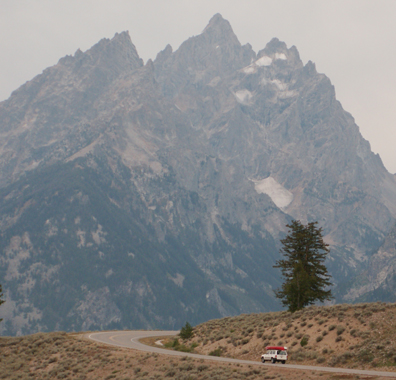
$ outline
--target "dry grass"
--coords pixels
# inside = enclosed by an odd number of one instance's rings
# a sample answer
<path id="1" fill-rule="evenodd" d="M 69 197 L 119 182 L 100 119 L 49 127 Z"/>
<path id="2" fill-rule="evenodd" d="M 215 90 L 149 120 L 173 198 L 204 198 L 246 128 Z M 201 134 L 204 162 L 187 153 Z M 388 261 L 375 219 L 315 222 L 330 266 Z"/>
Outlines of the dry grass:
<path id="1" fill-rule="evenodd" d="M 243 315 L 209 321 L 196 327 L 194 337 L 184 345 L 196 343 L 195 352 L 205 354 L 220 348 L 222 356 L 259 361 L 266 345 L 284 345 L 289 347 L 289 363 L 368 369 L 378 368 L 384 370 L 396 371 L 396 304 L 389 304 L 379 302 L 355 305 L 341 305 L 317 307 L 311 307 L 293 314 L 286 312 L 267 313 Z M 300 342 L 305 339 L 309 341 L 303 348 Z"/>
<path id="2" fill-rule="evenodd" d="M 195 327 L 195 336 L 191 341 L 179 342 L 189 347 L 197 345 L 193 351 L 206 354 L 215 352 L 223 356 L 259 361 L 265 345 L 282 343 L 290 347 L 290 363 L 307 364 L 367 369 L 396 370 L 396 304 L 375 303 L 354 306 L 340 305 L 329 307 L 312 307 L 300 312 L 292 314 L 285 312 L 246 315 L 210 321 Z M 298 371 L 285 368 L 281 364 L 257 366 L 219 363 L 184 357 L 172 357 L 165 355 L 151 354 L 104 345 L 89 340 L 78 334 L 68 334 L 67 333 L 43 333 L 22 337 L 0 337 L 0 379 L 124 379 L 170 379 L 189 380 L 278 379 L 299 380 L 303 378 L 314 380 L 341 379 L 358 379 L 359 376 L 328 373 L 317 371 Z M 303 349 L 299 342 L 304 338 L 308 338 L 308 344 Z M 379 376 L 370 378 L 383 379 Z"/>
<path id="3" fill-rule="evenodd" d="M 12 380 L 17 379 L 96 379 L 120 379 L 124 380 L 135 379 L 146 379 L 159 380 L 163 379 L 190 380 L 240 380 L 244 379 L 257 380 L 267 379 L 286 380 L 300 380 L 302 376 L 308 379 L 315 380 L 342 379 L 336 374 L 330 374 L 317 371 L 297 371 L 286 368 L 219 363 L 198 359 L 183 357 L 169 357 L 164 350 L 164 355 L 152 354 L 126 349 L 103 345 L 89 340 L 78 334 L 54 333 L 42 333 L 24 337 L 0 338 L 0 379 Z M 353 376 L 347 378 L 358 379 Z"/>

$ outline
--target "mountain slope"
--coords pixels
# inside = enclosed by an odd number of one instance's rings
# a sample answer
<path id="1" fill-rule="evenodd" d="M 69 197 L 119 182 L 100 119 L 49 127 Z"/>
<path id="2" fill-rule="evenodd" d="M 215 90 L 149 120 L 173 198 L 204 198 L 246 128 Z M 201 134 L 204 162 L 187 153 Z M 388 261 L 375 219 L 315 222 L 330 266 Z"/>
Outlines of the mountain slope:
<path id="1" fill-rule="evenodd" d="M 249 45 L 241 46 L 228 21 L 216 14 L 201 34 L 186 40 L 175 53 L 169 45 L 155 59 L 143 65 L 127 33 L 118 34 L 111 40 L 103 40 L 86 52 L 64 58 L 13 93 L 9 99 L 0 104 L 0 219 L 1 239 L 0 274 L 7 299 L 3 307 L 5 322 L 0 326 L 7 335 L 38 331 L 119 328 L 177 328 L 187 320 L 194 324 L 210 318 L 248 312 L 276 310 L 281 306 L 273 297 L 273 289 L 280 285 L 279 273 L 272 268 L 279 255 L 279 239 L 284 236 L 286 223 L 294 218 L 306 221 L 318 220 L 332 249 L 328 262 L 338 301 L 348 292 L 350 279 L 366 270 L 369 258 L 381 245 L 395 222 L 396 182 L 361 136 L 352 116 L 343 110 L 328 77 L 317 73 L 313 63 L 302 64 L 296 48 L 274 39 L 256 54 Z"/>

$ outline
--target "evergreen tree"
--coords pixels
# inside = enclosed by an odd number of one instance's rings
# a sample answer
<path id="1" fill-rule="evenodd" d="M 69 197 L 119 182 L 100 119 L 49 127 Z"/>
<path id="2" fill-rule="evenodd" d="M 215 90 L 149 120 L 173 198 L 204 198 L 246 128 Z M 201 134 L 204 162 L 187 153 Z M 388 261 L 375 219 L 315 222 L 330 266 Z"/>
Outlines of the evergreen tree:
<path id="1" fill-rule="evenodd" d="M 193 327 L 187 322 L 186 322 L 185 326 L 182 327 L 180 331 L 179 336 L 183 339 L 190 339 L 194 335 L 193 331 Z"/>
<path id="2" fill-rule="evenodd" d="M 317 227 L 317 222 L 308 223 L 308 225 L 304 225 L 299 221 L 295 220 L 288 224 L 289 232 L 286 238 L 281 241 L 283 248 L 279 251 L 284 255 L 282 259 L 277 261 L 274 268 L 281 268 L 281 270 L 284 281 L 280 289 L 275 292 L 276 297 L 282 300 L 282 304 L 288 307 L 289 312 L 294 312 L 314 303 L 317 301 L 323 302 L 332 298 L 331 290 L 324 290 L 331 285 L 330 276 L 324 263 L 326 256 L 330 251 L 327 244 L 323 242 L 322 229 Z"/>
<path id="3" fill-rule="evenodd" d="M 0 283 L 0 305 L 4 303 L 5 301 L 1 298 L 3 297 L 2 290 L 2 286 Z M 1 317 L 0 319 L 0 323 L 2 321 Z"/>

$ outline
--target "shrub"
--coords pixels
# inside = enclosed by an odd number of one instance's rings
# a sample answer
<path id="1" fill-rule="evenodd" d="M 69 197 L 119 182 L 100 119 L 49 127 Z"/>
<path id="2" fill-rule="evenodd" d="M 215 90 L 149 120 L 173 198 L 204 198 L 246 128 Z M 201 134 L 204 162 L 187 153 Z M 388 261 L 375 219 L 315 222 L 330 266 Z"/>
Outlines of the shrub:
<path id="1" fill-rule="evenodd" d="M 345 330 L 345 327 L 340 325 L 338 326 L 337 327 L 337 335 L 341 335 Z"/>
<path id="2" fill-rule="evenodd" d="M 337 336 L 335 340 L 335 342 L 339 342 L 343 340 L 342 336 Z"/>
<path id="3" fill-rule="evenodd" d="M 180 344 L 178 339 L 174 339 L 174 341 L 172 343 L 172 347 L 175 348 L 179 346 Z"/>
<path id="4" fill-rule="evenodd" d="M 316 361 L 318 364 L 324 363 L 326 360 L 324 357 L 318 357 Z"/>
<path id="5" fill-rule="evenodd" d="M 339 363 L 339 357 L 334 356 L 333 355 L 328 363 L 329 366 L 332 367 L 333 367 Z"/>
<path id="6" fill-rule="evenodd" d="M 208 355 L 212 356 L 216 356 L 220 357 L 222 352 L 221 348 L 218 348 L 210 352 L 209 353 Z"/>
<path id="7" fill-rule="evenodd" d="M 182 366 L 178 367 L 180 368 L 180 371 L 191 371 L 195 369 L 195 366 L 191 363 L 187 362 L 187 363 L 182 365 Z"/>
<path id="8" fill-rule="evenodd" d="M 298 361 L 302 361 L 306 359 L 306 357 L 305 352 L 300 350 L 301 351 L 298 351 L 294 353 L 293 354 L 293 360 Z"/>
<path id="9" fill-rule="evenodd" d="M 316 338 L 316 342 L 319 342 L 323 340 L 323 336 L 319 336 Z"/>
<path id="10" fill-rule="evenodd" d="M 177 339 L 172 340 L 174 341 L 166 342 L 164 346 L 167 348 L 175 348 L 180 345 L 179 340 Z"/>
<path id="11" fill-rule="evenodd" d="M 300 342 L 300 345 L 303 347 L 307 345 L 308 343 L 308 337 L 306 336 L 304 336 Z"/>
<path id="12" fill-rule="evenodd" d="M 208 369 L 209 367 L 206 365 L 201 365 L 197 367 L 198 372 L 202 372 Z"/>
<path id="13" fill-rule="evenodd" d="M 193 345 L 189 347 L 185 345 L 180 345 L 176 347 L 175 346 L 175 350 L 182 352 L 192 352 L 194 348 Z"/>
<path id="14" fill-rule="evenodd" d="M 371 362 L 374 358 L 373 354 L 368 350 L 366 349 L 359 351 L 358 355 L 357 355 L 359 360 L 363 362 Z"/>
<path id="15" fill-rule="evenodd" d="M 336 325 L 330 325 L 328 329 L 330 331 L 334 330 L 336 327 Z"/>
<path id="16" fill-rule="evenodd" d="M 351 352 L 345 352 L 345 353 L 339 356 L 339 359 L 342 364 L 345 364 L 348 360 L 354 356 L 355 355 Z"/>

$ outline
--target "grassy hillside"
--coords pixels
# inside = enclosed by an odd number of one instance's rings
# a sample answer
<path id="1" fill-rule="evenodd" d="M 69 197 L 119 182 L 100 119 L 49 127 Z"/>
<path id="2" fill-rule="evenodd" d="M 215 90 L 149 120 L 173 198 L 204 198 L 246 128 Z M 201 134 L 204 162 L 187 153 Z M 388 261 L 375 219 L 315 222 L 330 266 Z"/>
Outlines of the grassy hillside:
<path id="1" fill-rule="evenodd" d="M 195 335 L 190 341 L 179 342 L 188 347 L 195 346 L 194 352 L 259 361 L 265 346 L 271 344 L 281 344 L 289 346 L 290 363 L 365 369 L 374 369 L 396 371 L 396 304 L 373 303 L 357 305 L 339 305 L 327 307 L 314 307 L 292 314 L 284 312 L 243 315 L 206 322 L 195 328 Z M 217 363 L 200 359 L 169 357 L 164 349 L 164 355 L 152 354 L 109 346 L 88 340 L 83 334 L 69 334 L 61 332 L 43 333 L 20 337 L 0 337 L 0 379 L 71 379 L 76 380 L 107 379 L 139 379 L 222 380 L 257 379 L 298 380 L 305 378 L 313 380 L 342 379 L 359 379 L 359 376 L 313 371 L 288 369 L 280 364 L 270 364 L 259 366 Z M 305 336 L 308 340 L 307 346 L 301 347 L 300 342 Z M 383 379 L 379 376 L 372 379 Z"/>
<path id="2" fill-rule="evenodd" d="M 289 363 L 339 367 L 370 369 L 378 367 L 384 370 L 396 371 L 396 304 L 388 304 L 380 302 L 354 305 L 340 305 L 320 307 L 311 307 L 293 314 L 286 312 L 267 313 L 243 315 L 209 321 L 195 327 L 195 336 L 189 341 L 184 344 L 188 346 L 196 345 L 195 352 L 206 354 L 220 354 L 221 356 L 252 360 L 259 360 L 267 345 L 286 345 L 289 349 Z M 300 344 L 304 338 L 309 341 L 303 348 Z"/>
<path id="3" fill-rule="evenodd" d="M 261 366 L 225 364 L 184 357 L 169 357 L 164 349 L 164 355 L 152 354 L 104 345 L 88 340 L 79 334 L 53 333 L 41 333 L 23 337 L 0 338 L 0 379 L 14 380 L 19 379 L 68 379 L 77 380 L 118 379 L 122 380 L 137 379 L 146 379 L 159 380 L 164 379 L 197 380 L 242 380 L 246 379 L 253 380 L 271 379 L 282 380 L 301 380 L 301 375 L 311 380 L 345 379 L 345 375 L 339 374 L 330 374 L 319 371 L 297 371 L 285 368 L 279 369 L 279 366 Z M 359 378 L 350 375 L 350 379 Z"/>

